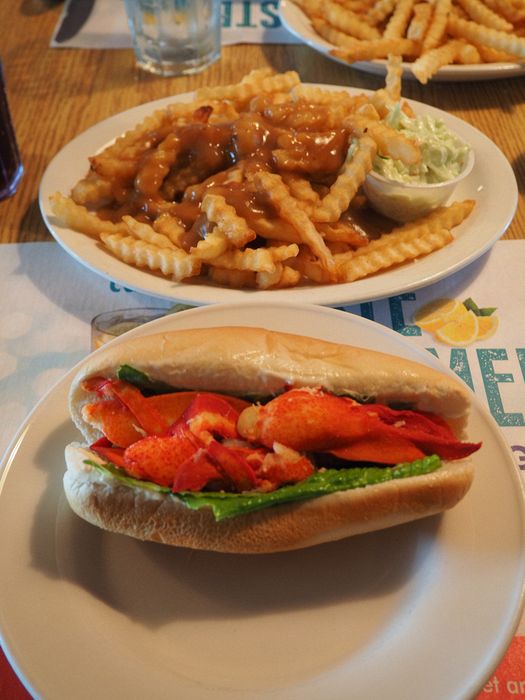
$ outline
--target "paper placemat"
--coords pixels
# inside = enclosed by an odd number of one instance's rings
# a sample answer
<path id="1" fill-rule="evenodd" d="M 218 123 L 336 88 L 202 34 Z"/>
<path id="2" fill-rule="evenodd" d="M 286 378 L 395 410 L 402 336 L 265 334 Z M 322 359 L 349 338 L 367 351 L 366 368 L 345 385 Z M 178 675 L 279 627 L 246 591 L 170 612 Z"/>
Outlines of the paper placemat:
<path id="1" fill-rule="evenodd" d="M 521 263 L 525 254 L 525 241 L 499 241 L 488 254 L 455 275 L 420 290 L 378 301 L 341 308 L 379 322 L 403 335 L 408 341 L 429 350 L 459 375 L 488 406 L 515 453 L 517 465 L 525 476 L 525 341 L 522 318 L 525 301 L 525 288 Z M 0 258 L 0 299 L 4 300 L 0 326 L 0 381 L 2 385 L 0 455 L 6 449 L 9 438 L 38 399 L 68 370 L 90 351 L 90 321 L 99 312 L 132 307 L 159 307 L 168 310 L 172 302 L 137 293 L 103 279 L 77 263 L 55 243 L 4 244 Z M 481 333 L 490 333 L 489 337 L 462 344 L 461 338 L 439 339 L 435 334 L 416 325 L 412 319 L 425 304 L 444 298 L 460 306 L 467 298 L 483 309 L 493 309 L 489 330 L 480 319 Z"/>
<path id="2" fill-rule="evenodd" d="M 131 48 L 132 44 L 127 22 L 124 3 L 113 0 L 67 0 L 51 41 L 51 47 L 84 48 L 102 49 L 113 48 Z M 269 1 L 261 0 L 223 0 L 221 14 L 222 18 L 221 39 L 223 45 L 246 43 L 297 43 L 297 39 L 290 34 L 281 24 L 278 10 L 279 4 L 278 0 Z"/>
<path id="3" fill-rule="evenodd" d="M 525 480 L 525 335 L 523 321 L 525 298 L 522 264 L 525 254 L 525 241 L 498 241 L 488 254 L 455 275 L 423 289 L 383 300 L 346 307 L 346 311 L 374 320 L 402 334 L 408 341 L 433 353 L 471 387 L 486 404 L 505 436 L 514 454 L 517 467 Z M 159 307 L 168 311 L 170 303 L 128 290 L 95 275 L 78 264 L 55 243 L 3 244 L 0 259 L 0 298 L 2 302 L 0 330 L 0 384 L 2 395 L 0 406 L 0 454 L 4 453 L 22 421 L 38 401 L 64 374 L 90 351 L 91 319 L 100 312 L 133 307 Z M 492 321 L 479 321 L 479 332 L 486 337 L 463 343 L 453 333 L 447 339 L 446 328 L 441 327 L 442 341 L 434 331 L 424 330 L 413 322 L 414 315 L 426 304 L 445 298 L 457 313 L 465 300 L 470 309 L 473 301 Z M 504 700 L 525 697 L 525 615 L 506 656 L 478 699 L 492 697 Z M 4 697 L 22 698 L 27 697 L 0 653 L 0 698 L 3 688 L 17 687 L 21 694 Z"/>

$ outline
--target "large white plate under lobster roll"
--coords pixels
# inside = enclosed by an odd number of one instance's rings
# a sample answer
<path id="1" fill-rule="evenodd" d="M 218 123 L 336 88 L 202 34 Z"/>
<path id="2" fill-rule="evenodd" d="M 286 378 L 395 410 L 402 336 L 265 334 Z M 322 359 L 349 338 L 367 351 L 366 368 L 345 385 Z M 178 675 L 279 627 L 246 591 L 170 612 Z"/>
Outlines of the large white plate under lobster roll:
<path id="1" fill-rule="evenodd" d="M 99 438 L 97 431 L 83 438 L 69 417 L 68 391 L 83 362 L 68 373 L 35 408 L 15 437 L 0 467 L 0 634 L 2 646 L 33 697 L 111 700 L 115 697 L 160 699 L 176 695 L 189 700 L 311 700 L 356 697 L 423 698 L 473 698 L 487 683 L 518 629 L 523 605 L 525 570 L 525 511 L 521 480 L 506 436 L 483 405 L 483 386 L 474 375 L 475 393 L 467 393 L 471 411 L 464 440 L 484 442 L 471 458 L 475 477 L 466 496 L 443 514 L 303 549 L 250 556 L 167 546 L 105 531 L 74 515 L 63 492 L 64 446 L 80 440 L 88 446 Z M 170 315 L 129 332 L 85 360 L 91 364 L 135 338 L 191 328 L 254 326 L 382 351 L 435 369 L 452 378 L 456 375 L 410 338 L 351 313 L 305 304 L 276 303 L 216 304 Z M 346 498 L 349 491 L 268 507 L 239 517 L 262 518 Z M 205 516 L 210 528 L 239 527 L 235 516 L 216 521 L 212 511 Z M 159 491 L 158 510 L 164 501 L 179 498 Z M 180 508 L 202 516 L 206 508 L 194 511 L 181 501 Z M 445 467 L 463 464 L 463 460 L 445 461 Z M 215 363 L 216 347 L 207 361 Z M 91 477 L 103 479 L 94 467 Z M 236 495 L 224 490 L 225 499 Z"/>

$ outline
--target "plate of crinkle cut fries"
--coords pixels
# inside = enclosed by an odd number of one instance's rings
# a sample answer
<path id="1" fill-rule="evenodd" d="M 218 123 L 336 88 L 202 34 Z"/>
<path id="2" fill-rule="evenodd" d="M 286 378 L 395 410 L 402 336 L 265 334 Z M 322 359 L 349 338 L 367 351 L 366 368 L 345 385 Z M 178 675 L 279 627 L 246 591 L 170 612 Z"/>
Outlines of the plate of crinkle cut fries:
<path id="1" fill-rule="evenodd" d="M 312 48 L 339 62 L 373 73 L 382 74 L 386 73 L 386 60 L 390 54 L 402 57 L 403 76 L 414 78 L 424 85 L 430 80 L 481 80 L 525 74 L 525 0 L 281 0 L 280 17 L 288 30 Z"/>
<path id="2" fill-rule="evenodd" d="M 398 66 L 394 61 L 384 89 L 371 92 L 302 83 L 296 72 L 277 74 L 265 69 L 254 71 L 237 84 L 203 89 L 197 92 L 144 104 L 99 123 L 70 142 L 50 163 L 40 186 L 40 207 L 51 233 L 70 255 L 93 271 L 128 288 L 160 297 L 196 304 L 239 301 L 243 299 L 300 301 L 334 306 L 381 298 L 427 285 L 463 267 L 486 251 L 506 231 L 517 205 L 517 185 L 510 165 L 495 145 L 472 126 L 437 109 L 401 98 Z M 447 202 L 407 223 L 397 222 L 373 210 L 362 187 L 377 158 L 391 158 L 400 163 L 421 161 L 424 147 L 393 128 L 386 121 L 392 110 L 402 111 L 409 121 L 417 114 L 447 125 L 475 154 L 475 165 Z"/>

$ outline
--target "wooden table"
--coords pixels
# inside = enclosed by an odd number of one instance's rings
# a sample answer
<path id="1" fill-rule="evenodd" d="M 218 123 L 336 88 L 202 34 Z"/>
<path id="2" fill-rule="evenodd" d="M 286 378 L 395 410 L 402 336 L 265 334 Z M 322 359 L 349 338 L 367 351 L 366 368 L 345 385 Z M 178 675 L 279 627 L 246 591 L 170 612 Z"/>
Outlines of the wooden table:
<path id="1" fill-rule="evenodd" d="M 135 68 L 131 50 L 101 50 L 51 49 L 49 44 L 63 5 L 54 0 L 3 0 L 0 4 L 0 55 L 4 63 L 12 115 L 25 168 L 25 174 L 16 195 L 0 204 L 0 242 L 51 241 L 40 214 L 38 204 L 38 188 L 44 170 L 54 155 L 76 135 L 108 116 L 147 101 L 194 89 L 201 86 L 236 82 L 254 67 L 271 66 L 279 72 L 296 68 L 305 82 L 328 83 L 374 89 L 383 86 L 383 79 L 338 64 L 301 45 L 243 45 L 223 48 L 221 60 L 200 75 L 177 78 L 162 78 L 143 73 Z M 432 83 L 424 87 L 412 80 L 404 82 L 403 92 L 406 97 L 428 103 L 462 118 L 483 132 L 497 144 L 513 166 L 520 190 L 520 200 L 515 217 L 504 238 L 525 238 L 525 162 L 523 151 L 525 124 L 525 78 L 511 78 L 503 80 L 461 83 Z"/>

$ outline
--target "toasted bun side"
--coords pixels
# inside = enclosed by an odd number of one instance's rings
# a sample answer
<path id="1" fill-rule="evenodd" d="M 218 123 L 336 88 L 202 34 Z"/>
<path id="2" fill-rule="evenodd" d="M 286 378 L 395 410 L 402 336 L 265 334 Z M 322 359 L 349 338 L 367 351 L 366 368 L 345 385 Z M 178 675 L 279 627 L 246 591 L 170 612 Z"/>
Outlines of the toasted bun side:
<path id="1" fill-rule="evenodd" d="M 96 374 L 115 378 L 119 365 L 128 364 L 146 373 L 149 377 L 182 389 L 228 393 L 236 395 L 270 395 L 281 391 L 287 386 L 319 386 L 336 393 L 347 391 L 373 397 L 379 403 L 404 403 L 415 409 L 437 413 L 452 423 L 460 438 L 466 423 L 470 401 L 467 390 L 456 380 L 424 365 L 390 355 L 360 348 L 258 328 L 236 327 L 220 327 L 175 331 L 135 338 L 96 354 L 83 365 L 73 381 L 70 394 L 70 407 L 72 418 L 87 440 L 92 441 L 102 435 L 82 419 L 82 406 L 93 398 L 81 386 L 82 380 Z"/>
<path id="2" fill-rule="evenodd" d="M 469 490 L 473 477 L 473 468 L 470 460 L 444 463 L 443 467 L 431 474 L 392 481 L 381 484 L 333 494 L 293 504 L 280 505 L 217 522 L 208 508 L 192 511 L 174 497 L 128 486 L 117 479 L 85 464 L 84 459 L 100 461 L 96 455 L 76 442 L 66 448 L 67 470 L 64 477 L 65 493 L 73 511 L 83 519 L 106 530 L 140 539 L 196 549 L 232 553 L 269 553 L 303 548 L 404 523 L 442 512 L 456 505 Z"/>

